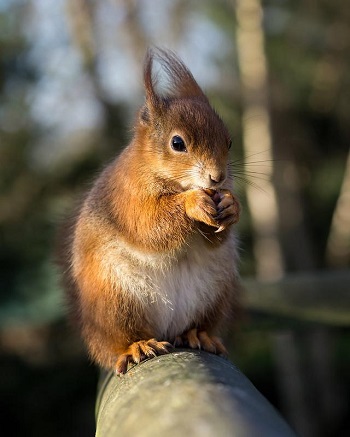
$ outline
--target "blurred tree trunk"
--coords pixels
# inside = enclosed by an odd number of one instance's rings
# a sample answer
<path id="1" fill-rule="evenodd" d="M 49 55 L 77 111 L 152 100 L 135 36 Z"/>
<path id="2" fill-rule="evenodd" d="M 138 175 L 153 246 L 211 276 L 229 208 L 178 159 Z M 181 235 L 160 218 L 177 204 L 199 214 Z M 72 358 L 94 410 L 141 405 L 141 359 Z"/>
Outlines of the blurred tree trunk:
<path id="1" fill-rule="evenodd" d="M 137 63 L 137 64 L 141 65 L 145 55 L 146 49 L 149 44 L 149 39 L 142 24 L 141 17 L 141 10 L 142 6 L 138 0 L 113 0 L 117 3 L 121 5 L 124 11 L 124 18 L 122 25 L 126 39 L 127 44 L 129 47 L 129 49 Z"/>
<path id="2" fill-rule="evenodd" d="M 281 393 L 281 399 L 282 409 L 285 411 L 290 422 L 299 434 L 304 437 L 313 437 L 317 435 L 317 418 L 313 416 L 313 410 L 310 406 L 305 388 L 305 376 L 297 343 L 297 339 L 294 332 L 287 330 L 277 332 L 272 338 L 273 344 L 274 361 L 276 368 L 276 376 Z"/>
<path id="3" fill-rule="evenodd" d="M 311 271 L 315 270 L 316 262 L 309 230 L 307 226 L 305 214 L 305 206 L 302 197 L 302 175 L 297 163 L 295 137 L 290 136 L 285 132 L 293 131 L 297 132 L 303 129 L 290 112 L 277 104 L 274 108 L 273 131 L 275 140 L 277 145 L 276 149 L 277 163 L 275 170 L 276 191 L 279 200 L 278 205 L 279 209 L 281 242 L 283 250 L 285 264 L 287 272 Z"/>
<path id="4" fill-rule="evenodd" d="M 122 137 L 118 129 L 121 112 L 125 117 L 124 109 L 111 99 L 107 94 L 103 86 L 99 73 L 99 56 L 103 49 L 101 42 L 99 41 L 96 17 L 97 17 L 99 4 L 97 2 L 85 0 L 75 0 L 77 1 L 67 2 L 67 18 L 69 23 L 72 42 L 81 55 L 83 70 L 91 85 L 95 97 L 102 107 L 104 116 L 104 128 L 105 134 L 100 136 L 105 140 L 98 142 L 98 149 L 115 150 Z M 130 14 L 126 13 L 126 22 L 130 21 L 128 18 Z M 117 39 L 117 33 L 110 38 Z"/>
<path id="5" fill-rule="evenodd" d="M 350 262 L 350 153 L 349 151 L 345 172 L 339 197 L 334 211 L 328 240 L 326 253 L 328 262 L 329 265 L 335 267 L 348 267 Z"/>
<path id="6" fill-rule="evenodd" d="M 243 102 L 243 144 L 247 173 L 252 172 L 261 173 L 259 164 L 263 161 L 264 179 L 258 182 L 262 192 L 253 186 L 247 185 L 247 200 L 251 214 L 254 233 L 254 251 L 258 279 L 274 280 L 283 275 L 285 268 L 281 244 L 278 236 L 279 232 L 279 208 L 277 202 L 277 194 L 272 181 L 274 174 L 274 160 L 268 94 L 267 63 L 264 47 L 264 32 L 262 22 L 263 11 L 260 0 L 236 0 L 237 31 L 237 45 Z M 311 436 L 316 423 L 310 416 L 306 396 L 305 388 L 302 382 L 301 368 L 298 364 L 299 356 L 294 333 L 274 332 L 272 336 L 274 348 L 277 376 L 280 380 L 279 387 L 282 401 L 286 409 L 287 415 L 297 430 L 307 437 Z"/>
<path id="7" fill-rule="evenodd" d="M 71 35 L 73 44 L 77 47 L 81 54 L 84 65 L 87 68 L 93 68 L 96 58 L 96 45 L 94 32 L 93 19 L 94 10 L 90 2 L 83 0 L 76 0 L 71 2 L 67 2 L 66 9 L 67 7 L 67 16 L 70 25 Z"/>
<path id="8" fill-rule="evenodd" d="M 336 110 L 338 101 L 342 93 L 342 85 L 345 79 L 347 70 L 346 60 L 349 58 L 349 39 L 348 14 L 344 14 L 342 9 L 335 6 L 331 9 L 332 17 L 332 22 L 326 27 L 325 34 L 325 47 L 324 51 L 317 62 L 312 83 L 313 87 L 310 97 L 310 104 L 316 113 L 329 114 Z M 326 248 L 326 259 L 329 266 L 334 267 L 349 267 L 350 263 L 350 153 L 349 151 L 345 168 L 344 176 L 339 196 L 333 214 L 329 235 Z M 347 123 L 348 117 L 345 122 Z"/>
<path id="9" fill-rule="evenodd" d="M 276 279 L 284 273 L 284 265 L 281 247 L 278 236 L 279 221 L 276 194 L 272 181 L 274 171 L 272 143 L 268 97 L 267 65 L 264 47 L 264 33 L 262 23 L 262 8 L 259 0 L 237 0 L 235 4 L 237 23 L 237 44 L 243 103 L 243 145 L 247 172 L 261 173 L 261 161 L 264 165 L 263 170 L 264 179 L 259 181 L 260 190 L 253 186 L 247 185 L 247 197 L 249 209 L 251 213 L 254 236 L 254 253 L 256 261 L 257 276 L 262 279 Z"/>

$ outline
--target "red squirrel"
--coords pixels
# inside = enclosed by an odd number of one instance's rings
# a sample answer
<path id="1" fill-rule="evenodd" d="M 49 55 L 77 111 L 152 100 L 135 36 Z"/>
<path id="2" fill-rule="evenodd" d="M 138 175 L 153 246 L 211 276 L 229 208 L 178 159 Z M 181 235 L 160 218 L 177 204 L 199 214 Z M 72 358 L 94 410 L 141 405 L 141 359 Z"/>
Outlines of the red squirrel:
<path id="1" fill-rule="evenodd" d="M 237 244 L 232 225 L 238 221 L 240 208 L 238 200 L 232 193 L 232 176 L 229 170 L 230 135 L 222 120 L 212 108 L 206 96 L 182 61 L 172 52 L 159 49 L 148 49 L 144 65 L 145 104 L 138 113 L 131 142 L 114 161 L 103 170 L 86 196 L 65 239 L 65 248 L 60 255 L 68 296 L 91 359 L 105 369 L 112 369 L 118 374 L 125 373 L 129 363 L 138 363 L 144 359 L 169 352 L 171 347 L 185 346 L 223 355 L 227 352 L 220 339 L 214 335 L 217 329 L 230 314 L 238 291 Z M 157 60 L 170 81 L 164 92 L 158 91 L 153 65 Z"/>

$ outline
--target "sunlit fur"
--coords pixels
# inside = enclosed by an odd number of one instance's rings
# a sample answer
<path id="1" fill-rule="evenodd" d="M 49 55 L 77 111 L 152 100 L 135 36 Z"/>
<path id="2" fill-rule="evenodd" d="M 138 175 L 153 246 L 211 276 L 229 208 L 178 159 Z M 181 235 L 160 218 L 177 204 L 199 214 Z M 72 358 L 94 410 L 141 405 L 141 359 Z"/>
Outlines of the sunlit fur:
<path id="1" fill-rule="evenodd" d="M 228 154 L 229 134 L 221 119 L 210 106 L 206 97 L 186 67 L 174 54 L 158 50 L 147 54 L 144 70 L 146 100 L 136 120 L 133 140 L 120 155 L 100 175 L 87 195 L 66 239 L 65 249 L 60 252 L 73 311 L 92 359 L 104 368 L 115 368 L 117 358 L 123 354 L 133 342 L 155 338 L 160 341 L 174 341 L 176 337 L 195 327 L 211 334 L 226 317 L 230 316 L 237 289 L 237 258 L 235 237 L 230 225 L 238 220 L 238 203 L 230 193 L 232 181 L 229 172 Z M 157 91 L 151 65 L 156 57 L 169 77 L 169 87 L 163 95 Z M 209 195 L 203 189 L 209 188 L 227 194 L 221 204 L 228 208 L 219 233 L 215 205 Z M 171 139 L 175 134 L 182 137 L 186 145 L 187 152 L 176 152 L 171 147 Z"/>

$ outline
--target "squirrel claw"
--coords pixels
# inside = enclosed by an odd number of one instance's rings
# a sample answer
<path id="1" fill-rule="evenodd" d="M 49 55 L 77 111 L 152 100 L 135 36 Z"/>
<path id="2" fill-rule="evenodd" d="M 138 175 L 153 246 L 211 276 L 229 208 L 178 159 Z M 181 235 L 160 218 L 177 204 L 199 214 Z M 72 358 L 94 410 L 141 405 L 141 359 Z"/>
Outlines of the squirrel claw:
<path id="1" fill-rule="evenodd" d="M 115 373 L 118 375 L 126 373 L 129 363 L 133 363 L 137 364 L 144 360 L 148 358 L 152 358 L 158 355 L 161 355 L 169 353 L 169 349 L 173 348 L 173 345 L 166 341 L 160 342 L 153 338 L 149 340 L 141 340 L 137 342 L 132 343 L 123 353 L 119 355 L 115 367 Z"/>
<path id="2" fill-rule="evenodd" d="M 186 345 L 193 349 L 197 349 L 202 350 L 224 357 L 228 356 L 227 350 L 220 339 L 218 337 L 209 335 L 206 330 L 198 330 L 194 328 L 175 338 L 175 345 L 179 347 Z"/>

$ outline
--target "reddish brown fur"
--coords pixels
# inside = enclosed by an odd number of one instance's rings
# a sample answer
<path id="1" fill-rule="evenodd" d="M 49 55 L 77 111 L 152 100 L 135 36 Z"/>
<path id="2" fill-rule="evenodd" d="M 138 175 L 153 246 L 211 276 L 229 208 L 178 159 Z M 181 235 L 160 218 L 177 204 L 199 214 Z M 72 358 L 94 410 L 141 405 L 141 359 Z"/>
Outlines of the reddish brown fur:
<path id="1" fill-rule="evenodd" d="M 115 272 L 120 264 L 132 263 L 133 249 L 137 255 L 171 254 L 176 257 L 184 251 L 195 236 L 199 234 L 211 251 L 219 247 L 231 236 L 230 225 L 236 222 L 239 216 L 239 204 L 230 191 L 230 178 L 227 167 L 229 136 L 224 124 L 210 106 L 207 99 L 189 71 L 174 54 L 158 50 L 158 57 L 171 81 L 171 88 L 165 96 L 156 92 L 152 69 L 154 53 L 149 50 L 145 64 L 144 77 L 146 100 L 135 126 L 135 134 L 131 143 L 116 160 L 105 169 L 93 186 L 75 220 L 60 256 L 73 308 L 92 359 L 104 368 L 115 368 L 120 372 L 125 372 L 128 361 L 139 361 L 145 354 L 160 353 L 165 343 L 151 341 L 156 331 L 152 312 L 155 307 L 144 305 L 133 293 L 125 290 L 125 281 L 118 280 Z M 185 326 L 175 336 L 186 335 L 186 331 L 198 328 L 198 340 L 206 350 L 223 352 L 216 338 L 211 339 L 203 330 L 211 335 L 217 324 L 224 318 L 233 296 L 234 279 L 228 285 L 224 282 L 215 303 L 209 304 L 204 313 L 198 313 L 196 320 Z M 225 178 L 226 182 L 216 190 L 214 183 L 205 190 L 187 182 L 186 176 L 198 161 L 205 177 Z M 180 135 L 191 153 L 175 153 L 168 144 L 174 135 Z M 124 256 L 120 249 L 126 243 L 129 251 Z M 174 341 L 176 338 L 158 338 L 159 341 Z M 214 193 L 220 193 L 218 202 L 214 202 Z M 232 258 L 233 270 L 237 259 Z"/>

